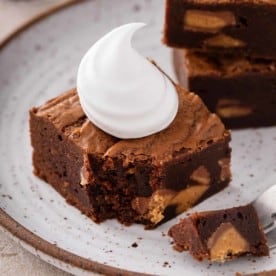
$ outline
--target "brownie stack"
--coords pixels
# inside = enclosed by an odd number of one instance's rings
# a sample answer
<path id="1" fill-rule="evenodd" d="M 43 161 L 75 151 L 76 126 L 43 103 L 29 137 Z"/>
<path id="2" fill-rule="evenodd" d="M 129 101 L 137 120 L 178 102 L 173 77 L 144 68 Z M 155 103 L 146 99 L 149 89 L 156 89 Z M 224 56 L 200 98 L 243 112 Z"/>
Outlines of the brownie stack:
<path id="1" fill-rule="evenodd" d="M 173 53 L 175 70 L 180 83 L 198 94 L 203 99 L 210 110 L 217 113 L 228 128 L 258 127 L 274 125 L 276 120 L 276 30 L 274 22 L 276 15 L 276 1 L 272 0 L 185 0 L 166 0 L 166 19 L 164 33 L 164 43 L 174 48 Z"/>

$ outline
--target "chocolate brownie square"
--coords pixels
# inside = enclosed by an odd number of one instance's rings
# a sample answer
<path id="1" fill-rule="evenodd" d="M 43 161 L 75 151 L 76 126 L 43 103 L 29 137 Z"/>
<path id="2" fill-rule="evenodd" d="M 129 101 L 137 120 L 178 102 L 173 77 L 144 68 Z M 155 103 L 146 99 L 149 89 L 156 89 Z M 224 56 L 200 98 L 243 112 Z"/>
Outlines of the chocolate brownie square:
<path id="1" fill-rule="evenodd" d="M 151 228 L 173 217 L 226 187 L 231 179 L 230 166 L 230 150 L 229 146 L 230 134 L 224 127 L 217 115 L 211 114 L 198 96 L 185 90 L 176 85 L 179 99 L 179 108 L 176 117 L 169 127 L 158 133 L 143 138 L 122 140 L 105 133 L 88 120 L 82 109 L 75 89 L 47 102 L 41 106 L 30 110 L 30 127 L 33 156 L 34 173 L 39 177 L 49 183 L 69 201 L 96 222 L 101 222 L 107 219 L 116 218 L 122 223 L 128 225 L 135 222 L 144 224 L 146 228 Z"/>
<path id="2" fill-rule="evenodd" d="M 266 240 L 255 210 L 253 206 L 251 204 L 243 206 L 222 210 L 195 213 L 180 221 L 180 223 L 173 226 L 169 231 L 169 235 L 173 238 L 175 249 L 179 251 L 189 250 L 189 251 L 195 259 L 200 260 L 207 259 L 211 261 L 217 261 L 222 262 L 242 255 L 251 254 L 257 256 L 267 256 L 269 252 Z"/>
<path id="3" fill-rule="evenodd" d="M 276 64 L 274 60 L 259 59 L 233 55 L 216 56 L 204 53 L 200 53 L 190 50 L 174 49 L 173 56 L 175 69 L 179 82 L 190 90 L 196 92 L 203 100 L 211 112 L 217 113 L 228 128 L 238 128 L 251 127 L 270 126 L 276 124 Z"/>
<path id="4" fill-rule="evenodd" d="M 200 49 L 206 51 L 214 51 L 217 53 L 223 53 L 240 52 L 249 56 L 272 58 L 276 58 L 276 30 L 274 21 L 276 17 L 276 2 L 273 0 L 239 0 L 235 1 L 229 0 L 221 0 L 217 1 L 213 0 L 166 0 L 166 15 L 164 33 L 164 43 L 171 47 Z"/>

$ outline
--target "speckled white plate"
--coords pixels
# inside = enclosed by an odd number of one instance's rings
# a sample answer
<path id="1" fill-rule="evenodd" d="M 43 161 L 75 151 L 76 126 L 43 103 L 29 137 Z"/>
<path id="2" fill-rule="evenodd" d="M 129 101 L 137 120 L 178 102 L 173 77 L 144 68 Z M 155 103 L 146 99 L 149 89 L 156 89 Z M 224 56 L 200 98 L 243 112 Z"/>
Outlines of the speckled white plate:
<path id="1" fill-rule="evenodd" d="M 170 50 L 161 44 L 161 38 L 164 13 L 164 2 L 160 0 L 123 0 L 117 1 L 99 0 L 83 2 L 56 13 L 33 25 L 18 35 L 2 48 L 0 54 L 0 211 L 0 225 L 25 247 L 45 260 L 63 269 L 75 274 L 85 274 L 92 270 L 109 274 L 132 272 L 165 275 L 232 275 L 236 272 L 251 272 L 271 269 L 276 267 L 276 253 L 271 251 L 271 257 L 259 258 L 246 257 L 228 263 L 210 265 L 206 262 L 197 263 L 186 253 L 181 254 L 172 250 L 170 238 L 166 235 L 169 227 L 178 221 L 180 216 L 152 231 L 146 231 L 139 225 L 125 227 L 113 220 L 97 225 L 65 202 L 50 186 L 32 175 L 31 152 L 28 125 L 28 111 L 30 107 L 41 104 L 45 101 L 74 86 L 77 68 L 81 57 L 92 43 L 105 33 L 114 27 L 127 22 L 142 21 L 149 23 L 148 28 L 142 30 L 135 37 L 134 44 L 145 55 L 155 59 L 163 69 L 172 75 Z M 233 180 L 230 187 L 199 205 L 190 211 L 219 208 L 223 208 L 246 203 L 255 198 L 263 189 L 276 182 L 276 128 L 265 128 L 233 132 L 233 160 L 232 164 Z"/>

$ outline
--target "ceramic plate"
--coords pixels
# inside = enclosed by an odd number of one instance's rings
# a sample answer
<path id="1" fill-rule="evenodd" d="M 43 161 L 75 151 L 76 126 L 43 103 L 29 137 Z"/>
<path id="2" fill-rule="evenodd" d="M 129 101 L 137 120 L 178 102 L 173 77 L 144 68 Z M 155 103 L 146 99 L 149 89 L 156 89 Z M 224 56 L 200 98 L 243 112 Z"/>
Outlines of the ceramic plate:
<path id="1" fill-rule="evenodd" d="M 63 198 L 44 182 L 33 176 L 31 158 L 32 149 L 30 145 L 28 123 L 28 111 L 30 107 L 38 105 L 68 89 L 75 86 L 76 73 L 80 59 L 90 45 L 107 32 L 120 24 L 137 21 L 148 22 L 148 27 L 138 32 L 134 39 L 134 45 L 144 55 L 155 59 L 164 70 L 173 76 L 170 49 L 161 44 L 164 10 L 164 2 L 159 0 L 122 0 L 118 1 L 100 0 L 98 1 L 86 1 L 58 12 L 33 25 L 18 35 L 2 48 L 0 55 L 0 205 L 0 222 L 7 231 L 25 247 L 45 260 L 63 269 L 75 274 L 84 274 L 92 270 L 105 273 L 124 273 L 128 272 L 167 275 L 232 275 L 236 272 L 252 272 L 275 268 L 276 258 L 275 252 L 271 252 L 271 257 L 257 258 L 246 257 L 228 263 L 211 265 L 207 262 L 196 262 L 186 253 L 180 254 L 171 248 L 171 241 L 167 234 L 168 228 L 178 221 L 184 214 L 151 231 L 145 231 L 141 225 L 125 227 L 113 219 L 99 225 L 94 223 L 74 208 L 66 204 Z M 276 181 L 276 128 L 264 128 L 239 131 L 233 131 L 233 160 L 232 164 L 233 180 L 230 187 L 210 198 L 190 211 L 224 208 L 247 203 L 253 199 L 262 191 Z"/>

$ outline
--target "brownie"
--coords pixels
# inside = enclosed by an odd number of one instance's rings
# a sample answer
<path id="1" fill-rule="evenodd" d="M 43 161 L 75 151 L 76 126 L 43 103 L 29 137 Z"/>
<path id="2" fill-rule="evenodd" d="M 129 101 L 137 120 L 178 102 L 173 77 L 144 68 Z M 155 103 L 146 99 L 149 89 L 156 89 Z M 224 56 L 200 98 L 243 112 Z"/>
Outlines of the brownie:
<path id="1" fill-rule="evenodd" d="M 274 20 L 276 20 L 276 1 L 272 0 L 239 0 L 235 1 L 231 0 L 167 0 L 166 3 L 166 13 L 163 42 L 169 46 L 180 48 L 199 49 L 206 51 L 215 51 L 216 54 L 223 53 L 240 52 L 246 55 L 250 56 L 266 58 L 276 58 L 276 29 Z"/>
<path id="2" fill-rule="evenodd" d="M 174 239 L 174 246 L 176 250 L 181 251 L 188 250 L 194 258 L 200 261 L 204 259 L 221 262 L 232 259 L 236 257 L 248 254 L 251 254 L 255 256 L 269 256 L 269 251 L 266 240 L 255 210 L 253 206 L 251 204 L 222 210 L 194 213 L 170 228 L 169 235 Z"/>
<path id="3" fill-rule="evenodd" d="M 101 222 L 107 219 L 116 218 L 122 223 L 128 225 L 135 222 L 144 224 L 146 228 L 151 228 L 173 217 L 226 187 L 231 179 L 230 166 L 230 150 L 229 145 L 230 135 L 216 114 L 211 114 L 198 96 L 185 90 L 179 86 L 176 86 L 179 98 L 179 109 L 175 119 L 169 127 L 158 133 L 143 138 L 120 140 L 102 131 L 87 119 L 82 109 L 75 88 L 47 102 L 41 106 L 30 110 L 30 124 L 31 140 L 33 148 L 33 162 L 35 175 L 49 183 L 71 203 L 96 222 Z"/>
<path id="4" fill-rule="evenodd" d="M 203 100 L 211 112 L 216 112 L 225 124 L 227 128 L 238 128 L 251 127 L 270 126 L 276 124 L 276 62 L 272 60 L 260 59 L 232 55 L 216 56 L 200 53 L 190 50 L 174 49 L 173 56 L 175 69 L 179 82 L 190 90 L 196 92 Z"/>
<path id="5" fill-rule="evenodd" d="M 240 273 L 236 273 L 236 276 L 275 276 L 276 274 L 276 269 L 268 271 L 257 272 L 246 274 L 248 273 L 244 274 Z"/>

